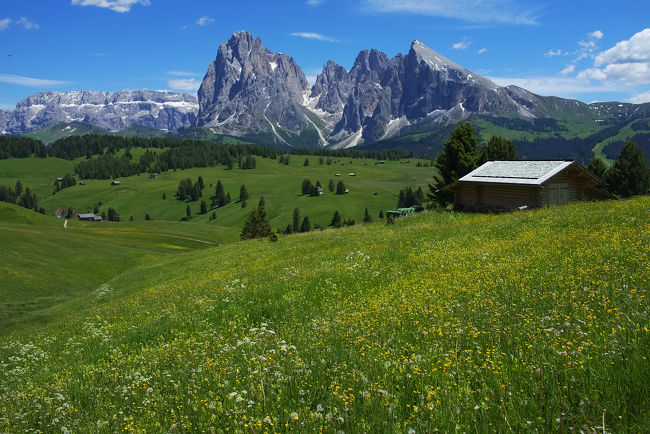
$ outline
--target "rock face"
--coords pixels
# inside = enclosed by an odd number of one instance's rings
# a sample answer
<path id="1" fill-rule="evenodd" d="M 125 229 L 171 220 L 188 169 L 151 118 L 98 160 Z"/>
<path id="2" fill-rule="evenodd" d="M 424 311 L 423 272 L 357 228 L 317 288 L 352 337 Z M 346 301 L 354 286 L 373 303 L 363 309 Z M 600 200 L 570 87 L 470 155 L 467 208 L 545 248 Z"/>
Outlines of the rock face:
<path id="1" fill-rule="evenodd" d="M 220 45 L 216 58 L 209 66 L 198 93 L 199 109 L 196 125 L 210 127 L 217 131 L 238 135 L 262 132 L 271 132 L 276 142 L 286 142 L 281 133 L 285 130 L 298 133 L 308 126 L 304 113 L 303 105 L 308 88 L 308 83 L 302 71 L 292 58 L 284 54 L 272 52 L 263 47 L 260 39 L 254 39 L 248 32 L 242 31 L 233 34 L 230 40 Z"/>
<path id="2" fill-rule="evenodd" d="M 198 103 L 195 97 L 189 94 L 160 91 L 136 90 L 125 90 L 112 93 L 93 91 L 45 92 L 32 95 L 19 103 L 14 111 L 0 113 L 0 131 L 4 134 L 18 134 L 38 129 L 54 123 L 80 121 L 98 126 L 113 131 L 119 131 L 133 124 L 137 124 L 161 130 L 174 130 L 192 125 L 195 120 L 198 109 Z"/>
<path id="3" fill-rule="evenodd" d="M 243 31 L 236 33 L 219 47 L 216 59 L 210 64 L 198 94 L 200 110 L 195 125 L 209 127 L 217 132 L 238 135 L 264 134 L 277 144 L 289 145 L 307 129 L 316 130 L 318 135 L 312 134 L 310 143 L 298 142 L 302 146 L 351 147 L 363 142 L 370 143 L 399 134 L 402 127 L 415 124 L 456 122 L 472 115 L 517 115 L 530 118 L 535 117 L 538 107 L 548 107 L 546 99 L 514 86 L 500 87 L 491 81 L 460 66 L 417 41 L 413 42 L 407 55 L 399 54 L 392 58 L 377 50 L 362 50 L 349 71 L 329 60 L 309 90 L 304 74 L 291 57 L 264 49 L 261 41 Z"/>

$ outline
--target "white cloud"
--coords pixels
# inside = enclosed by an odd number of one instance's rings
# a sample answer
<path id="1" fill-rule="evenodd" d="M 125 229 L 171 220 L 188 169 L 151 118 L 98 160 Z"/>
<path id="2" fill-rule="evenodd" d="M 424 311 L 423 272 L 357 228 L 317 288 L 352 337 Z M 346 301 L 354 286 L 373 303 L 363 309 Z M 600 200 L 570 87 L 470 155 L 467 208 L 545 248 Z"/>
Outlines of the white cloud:
<path id="1" fill-rule="evenodd" d="M 555 50 L 557 51 L 550 50 L 546 53 L 544 54 L 546 58 L 547 57 L 552 57 L 562 55 L 562 51 L 561 49 Z"/>
<path id="2" fill-rule="evenodd" d="M 38 24 L 31 22 L 26 18 L 28 17 L 21 17 L 17 22 L 17 24 L 22 25 L 25 29 L 32 30 L 36 30 L 40 28 Z"/>
<path id="3" fill-rule="evenodd" d="M 560 72 L 561 75 L 565 76 L 569 74 L 574 72 L 575 68 L 575 64 L 572 64 L 568 66 L 561 71 Z"/>
<path id="4" fill-rule="evenodd" d="M 532 8 L 522 7 L 520 2 L 512 0 L 363 0 L 363 4 L 366 10 L 371 13 L 406 13 L 458 19 L 471 22 L 487 23 L 488 22 L 525 25 L 536 25 L 539 8 Z"/>
<path id="5" fill-rule="evenodd" d="M 650 83 L 650 28 L 647 28 L 642 31 L 635 34 L 628 40 L 618 42 L 615 46 L 596 55 L 594 61 L 594 67 L 581 71 L 578 75 L 579 78 L 599 80 L 600 81 L 616 81 L 627 85 L 642 84 Z"/>
<path id="6" fill-rule="evenodd" d="M 170 75 L 181 77 L 189 77 L 201 75 L 198 73 L 189 72 L 173 70 L 166 72 Z"/>
<path id="7" fill-rule="evenodd" d="M 479 48 L 481 49 L 477 50 L 477 54 L 482 54 L 488 51 L 487 48 Z"/>
<path id="8" fill-rule="evenodd" d="M 518 86 L 540 95 L 549 95 L 574 97 L 580 94 L 590 93 L 613 92 L 622 90 L 622 86 L 612 83 L 604 83 L 594 84 L 582 79 L 571 77 L 560 78 L 555 76 L 546 77 L 543 76 L 539 77 L 517 78 L 495 77 L 489 77 L 493 81 L 500 86 L 514 85 Z"/>
<path id="9" fill-rule="evenodd" d="M 471 43 L 472 42 L 462 41 L 460 42 L 458 42 L 452 45 L 452 48 L 456 50 L 463 50 L 468 48 Z"/>
<path id="10" fill-rule="evenodd" d="M 339 42 L 335 39 L 318 33 L 306 32 L 295 32 L 290 34 L 290 36 L 300 37 L 303 38 L 322 41 L 331 42 Z"/>
<path id="11" fill-rule="evenodd" d="M 173 79 L 168 81 L 167 83 L 169 87 L 176 90 L 197 91 L 201 85 L 201 81 L 192 78 L 190 79 Z"/>
<path id="12" fill-rule="evenodd" d="M 318 6 L 321 4 L 325 2 L 325 0 L 307 0 L 306 3 L 307 5 L 312 6 Z"/>
<path id="13" fill-rule="evenodd" d="M 63 81 L 42 79 L 20 76 L 4 74 L 0 74 L 0 82 L 20 85 L 33 87 L 50 86 L 62 85 L 69 84 L 69 82 Z"/>
<path id="14" fill-rule="evenodd" d="M 650 91 L 645 92 L 634 96 L 629 99 L 629 102 L 636 104 L 639 104 L 646 103 L 650 102 Z"/>
<path id="15" fill-rule="evenodd" d="M 207 16 L 203 16 L 203 17 L 197 19 L 196 22 L 199 26 L 205 26 L 211 24 L 215 21 L 213 18 Z"/>
<path id="16" fill-rule="evenodd" d="M 1 20 L 0 21 L 0 31 L 2 31 L 8 29 L 12 21 L 10 18 L 6 18 Z"/>
<path id="17" fill-rule="evenodd" d="M 90 6 L 94 6 L 103 8 L 107 8 L 116 12 L 121 13 L 129 12 L 132 6 L 136 4 L 141 4 L 145 6 L 150 6 L 150 0 L 71 0 L 71 5 Z"/>
<path id="18" fill-rule="evenodd" d="M 608 63 L 621 63 L 644 62 L 650 61 L 650 28 L 647 28 L 642 31 L 634 35 L 628 40 L 619 42 L 613 47 L 597 55 L 595 61 L 595 66 L 599 66 Z"/>
<path id="19" fill-rule="evenodd" d="M 604 35 L 602 31 L 598 30 L 595 31 L 587 34 L 587 36 L 599 40 L 603 38 Z"/>

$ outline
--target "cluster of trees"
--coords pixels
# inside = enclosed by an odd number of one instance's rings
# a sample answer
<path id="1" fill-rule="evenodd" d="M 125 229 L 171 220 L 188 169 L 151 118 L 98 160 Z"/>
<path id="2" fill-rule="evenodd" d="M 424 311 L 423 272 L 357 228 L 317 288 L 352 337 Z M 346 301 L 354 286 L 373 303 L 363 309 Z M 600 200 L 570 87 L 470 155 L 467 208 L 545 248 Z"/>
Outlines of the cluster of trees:
<path id="1" fill-rule="evenodd" d="M 336 210 L 333 215 L 332 219 L 329 225 L 331 227 L 336 228 L 340 228 L 344 226 L 353 226 L 356 224 L 354 220 L 350 219 L 343 219 L 341 215 L 338 210 Z"/>
<path id="2" fill-rule="evenodd" d="M 312 224 L 308 216 L 304 216 L 301 224 L 300 219 L 300 212 L 299 208 L 295 208 L 293 212 L 293 218 L 291 223 L 289 223 L 284 231 L 285 234 L 300 233 L 310 232 L 313 229 Z"/>
<path id="3" fill-rule="evenodd" d="M 17 179 L 14 190 L 10 186 L 0 185 L 0 201 L 18 205 L 28 209 L 31 209 L 42 214 L 46 213 L 44 208 L 38 206 L 38 200 L 36 194 L 31 192 L 29 187 L 24 188 L 21 181 Z"/>
<path id="4" fill-rule="evenodd" d="M 48 155 L 47 149 L 41 141 L 29 138 L 16 136 L 0 136 L 0 159 L 17 158 L 28 158 L 33 156 L 41 158 L 46 158 Z"/>
<path id="5" fill-rule="evenodd" d="M 256 161 L 254 157 L 250 155 L 249 155 L 245 157 L 240 157 L 239 161 L 238 162 L 238 166 L 242 169 L 255 169 L 256 167 Z"/>
<path id="6" fill-rule="evenodd" d="M 191 178 L 184 179 L 180 181 L 177 191 L 175 194 L 178 200 L 184 201 L 187 200 L 191 201 L 195 201 L 199 200 L 202 196 L 202 192 L 205 186 L 203 179 L 200 175 L 196 182 L 192 182 Z"/>
<path id="7" fill-rule="evenodd" d="M 322 187 L 320 183 L 321 182 L 317 180 L 315 184 L 312 184 L 311 180 L 307 179 L 304 179 L 302 185 L 301 191 L 303 195 L 318 196 L 320 195 L 322 191 Z"/>
<path id="8" fill-rule="evenodd" d="M 628 141 L 623 148 L 618 158 L 610 168 L 602 159 L 596 157 L 591 159 L 587 168 L 593 173 L 604 181 L 609 191 L 621 197 L 628 197 L 650 193 L 650 168 L 642 150 L 631 141 Z"/>
<path id="9" fill-rule="evenodd" d="M 335 150 L 307 148 L 299 148 L 291 150 L 291 154 L 296 155 L 315 155 L 320 157 L 346 158 L 364 158 L 382 160 L 398 160 L 413 157 L 412 152 L 404 149 L 396 148 L 392 149 L 373 150 L 343 149 Z M 332 163 L 331 158 L 330 158 L 328 164 Z"/>
<path id="10" fill-rule="evenodd" d="M 233 201 L 231 199 L 230 193 L 226 194 L 221 180 L 218 180 L 215 189 L 215 193 L 211 200 L 212 200 L 211 204 L 213 208 L 216 207 L 221 207 Z"/>
<path id="11" fill-rule="evenodd" d="M 280 164 L 289 165 L 290 161 L 290 159 L 289 155 L 283 154 L 278 158 L 278 161 Z"/>
<path id="12" fill-rule="evenodd" d="M 54 189 L 53 194 L 55 194 L 61 190 L 76 185 L 76 178 L 68 173 L 66 173 L 64 177 L 59 181 L 58 179 L 54 181 Z"/>
<path id="13" fill-rule="evenodd" d="M 420 206 L 424 204 L 426 200 L 425 194 L 421 187 L 414 191 L 411 187 L 408 187 L 400 191 L 398 197 L 397 208 L 406 208 L 416 206 Z"/>

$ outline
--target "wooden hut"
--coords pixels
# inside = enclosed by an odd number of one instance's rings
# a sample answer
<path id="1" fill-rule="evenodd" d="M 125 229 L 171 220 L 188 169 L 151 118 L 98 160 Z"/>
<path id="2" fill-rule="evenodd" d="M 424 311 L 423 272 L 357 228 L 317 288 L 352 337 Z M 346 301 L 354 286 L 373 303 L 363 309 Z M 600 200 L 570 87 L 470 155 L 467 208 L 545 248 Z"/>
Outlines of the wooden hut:
<path id="1" fill-rule="evenodd" d="M 517 209 L 537 208 L 545 206 L 566 204 L 571 202 L 600 200 L 613 197 L 604 188 L 601 180 L 575 161 L 490 161 L 464 176 L 448 187 L 455 192 L 455 209 L 468 210 L 480 210 L 503 211 Z"/>

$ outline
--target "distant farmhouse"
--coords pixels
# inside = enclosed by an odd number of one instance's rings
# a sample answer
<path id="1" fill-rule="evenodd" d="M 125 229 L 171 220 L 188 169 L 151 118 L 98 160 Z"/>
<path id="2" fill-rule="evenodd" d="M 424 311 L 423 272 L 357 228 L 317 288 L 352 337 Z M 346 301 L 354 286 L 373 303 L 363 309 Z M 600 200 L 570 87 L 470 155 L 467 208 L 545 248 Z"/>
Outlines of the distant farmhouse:
<path id="1" fill-rule="evenodd" d="M 93 221 L 98 222 L 102 221 L 102 217 L 101 216 L 97 216 L 93 213 L 89 213 L 85 214 L 80 213 L 79 215 L 78 213 L 78 219 L 81 221 Z"/>
<path id="2" fill-rule="evenodd" d="M 601 200 L 613 197 L 604 190 L 602 181 L 575 161 L 489 161 L 447 187 L 455 192 L 455 208 L 465 210 L 489 210 L 498 211 L 518 209 L 537 208 L 545 206 L 567 204 L 571 202 Z"/>
<path id="3" fill-rule="evenodd" d="M 112 187 L 113 186 L 117 186 L 120 185 L 120 181 L 119 180 L 115 180 L 111 182 Z"/>

